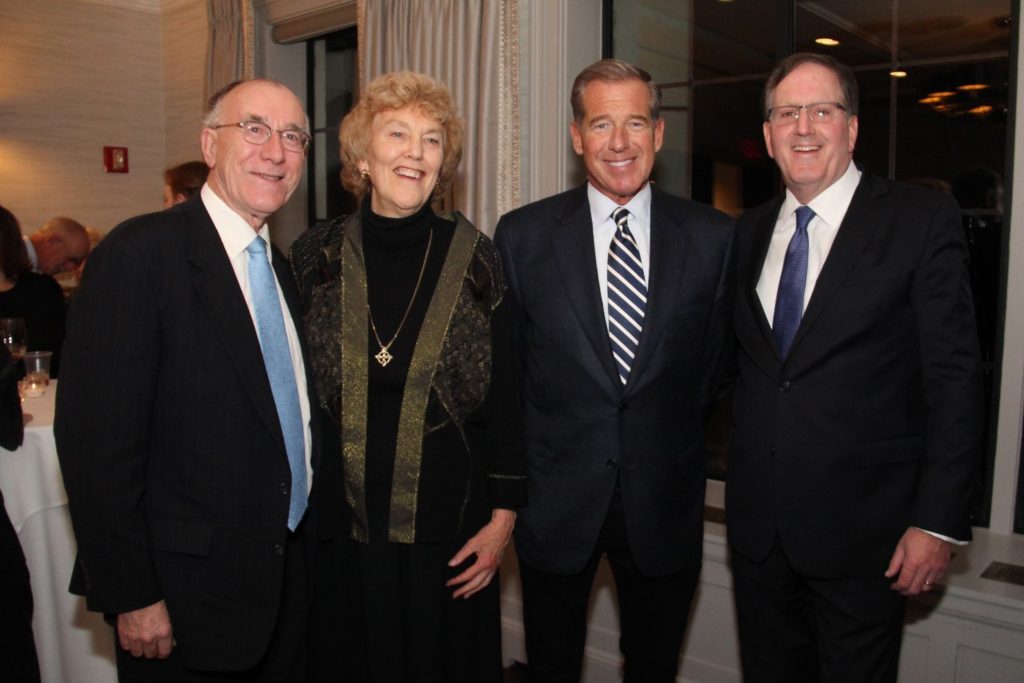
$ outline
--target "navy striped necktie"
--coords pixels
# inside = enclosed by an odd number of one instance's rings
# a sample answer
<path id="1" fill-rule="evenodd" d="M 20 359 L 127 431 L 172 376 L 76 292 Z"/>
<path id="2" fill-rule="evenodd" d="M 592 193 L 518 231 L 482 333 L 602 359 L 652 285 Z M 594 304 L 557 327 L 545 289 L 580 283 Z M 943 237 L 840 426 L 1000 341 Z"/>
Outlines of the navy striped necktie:
<path id="1" fill-rule="evenodd" d="M 793 342 L 803 314 L 803 304 L 806 285 L 809 238 L 807 230 L 810 222 L 816 214 L 809 206 L 801 206 L 796 209 L 796 230 L 787 247 L 777 295 L 773 321 L 773 332 L 776 339 L 781 357 L 785 359 Z"/>
<path id="2" fill-rule="evenodd" d="M 638 247 L 628 225 L 629 210 L 620 207 L 613 212 L 612 218 L 616 224 L 616 231 L 609 247 L 607 281 L 608 305 L 608 327 L 613 355 L 620 379 L 623 384 L 627 382 L 635 357 L 644 320 L 647 298 L 646 280 Z"/>

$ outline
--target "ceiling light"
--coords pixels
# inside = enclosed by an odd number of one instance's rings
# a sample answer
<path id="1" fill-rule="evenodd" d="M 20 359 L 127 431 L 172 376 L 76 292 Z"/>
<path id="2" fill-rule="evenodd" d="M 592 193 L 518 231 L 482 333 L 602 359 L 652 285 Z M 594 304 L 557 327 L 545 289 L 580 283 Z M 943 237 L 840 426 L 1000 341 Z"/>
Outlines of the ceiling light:
<path id="1" fill-rule="evenodd" d="M 906 71 L 898 67 L 897 67 L 890 71 L 890 76 L 894 78 L 904 78 L 908 75 Z"/>
<path id="2" fill-rule="evenodd" d="M 966 84 L 958 86 L 957 89 L 962 91 L 966 91 L 970 92 L 983 90 L 989 88 L 989 85 L 980 83 L 974 83 L 972 84 Z"/>
<path id="3" fill-rule="evenodd" d="M 839 45 L 841 43 L 839 41 L 833 38 L 827 37 L 818 37 L 814 42 L 819 45 L 830 47 L 834 47 Z"/>
<path id="4" fill-rule="evenodd" d="M 933 97 L 940 98 L 951 97 L 957 94 L 953 91 L 937 91 L 928 94 L 928 97 Z"/>
<path id="5" fill-rule="evenodd" d="M 967 110 L 969 114 L 972 114 L 978 116 L 985 116 L 991 113 L 993 109 L 990 105 L 980 105 Z"/>
<path id="6" fill-rule="evenodd" d="M 941 102 L 943 98 L 935 96 L 928 96 L 918 100 L 919 103 L 924 104 L 932 104 L 936 103 Z"/>

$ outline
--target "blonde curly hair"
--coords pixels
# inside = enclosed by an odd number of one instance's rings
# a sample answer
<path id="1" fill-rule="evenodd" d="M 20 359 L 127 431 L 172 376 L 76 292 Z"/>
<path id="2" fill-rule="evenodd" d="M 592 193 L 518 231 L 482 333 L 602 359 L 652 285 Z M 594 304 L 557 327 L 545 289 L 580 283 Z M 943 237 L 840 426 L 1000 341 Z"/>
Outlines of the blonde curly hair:
<path id="1" fill-rule="evenodd" d="M 362 176 L 357 164 L 368 158 L 373 119 L 378 113 L 413 106 L 424 116 L 436 120 L 441 124 L 444 134 L 442 167 L 439 173 L 436 193 L 441 196 L 447 191 L 463 153 L 464 124 L 448 89 L 444 84 L 423 74 L 407 71 L 399 71 L 382 75 L 371 81 L 361 95 L 358 103 L 342 120 L 339 133 L 340 153 L 342 165 L 341 180 L 343 186 L 361 198 L 371 189 L 370 181 Z"/>

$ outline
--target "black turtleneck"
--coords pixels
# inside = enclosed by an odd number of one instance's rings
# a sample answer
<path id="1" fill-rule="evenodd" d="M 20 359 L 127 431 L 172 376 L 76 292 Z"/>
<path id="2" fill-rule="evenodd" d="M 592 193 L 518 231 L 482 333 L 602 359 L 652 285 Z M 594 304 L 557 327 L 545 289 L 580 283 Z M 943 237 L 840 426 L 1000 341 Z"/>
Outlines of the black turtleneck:
<path id="1" fill-rule="evenodd" d="M 372 213 L 368 196 L 361 204 L 363 243 L 370 313 L 382 343 L 386 344 L 396 332 L 413 295 L 429 241 L 430 247 L 422 280 L 406 320 L 389 351 L 395 358 L 384 368 L 373 357 L 381 347 L 369 329 L 368 416 L 366 479 L 371 536 L 385 531 L 399 419 L 406 378 L 417 338 L 446 257 L 456 224 L 436 215 L 428 203 L 411 217 L 389 218 Z"/>

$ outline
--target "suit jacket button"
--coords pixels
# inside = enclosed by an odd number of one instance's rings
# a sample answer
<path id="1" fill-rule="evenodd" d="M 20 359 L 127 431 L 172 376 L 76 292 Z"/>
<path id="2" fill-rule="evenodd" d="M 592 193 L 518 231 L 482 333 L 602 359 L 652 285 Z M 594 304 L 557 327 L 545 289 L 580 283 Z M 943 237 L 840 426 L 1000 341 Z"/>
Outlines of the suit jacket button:
<path id="1" fill-rule="evenodd" d="M 606 462 L 606 467 L 610 469 L 615 468 L 617 465 L 617 460 L 613 458 L 612 459 L 608 459 Z"/>
<path id="2" fill-rule="evenodd" d="M 275 544 L 273 548 L 274 554 L 280 556 L 284 555 L 285 550 L 283 544 Z"/>
<path id="3" fill-rule="evenodd" d="M 619 412 L 623 412 L 628 411 L 629 407 L 628 403 L 624 402 L 620 402 L 617 407 Z"/>
<path id="4" fill-rule="evenodd" d="M 279 484 L 279 490 L 282 495 L 288 495 L 289 493 L 289 487 L 287 483 L 283 482 Z"/>
<path id="5" fill-rule="evenodd" d="M 782 392 L 786 392 L 790 390 L 791 386 L 791 382 L 787 380 L 788 381 L 784 381 L 780 384 L 779 389 Z"/>

